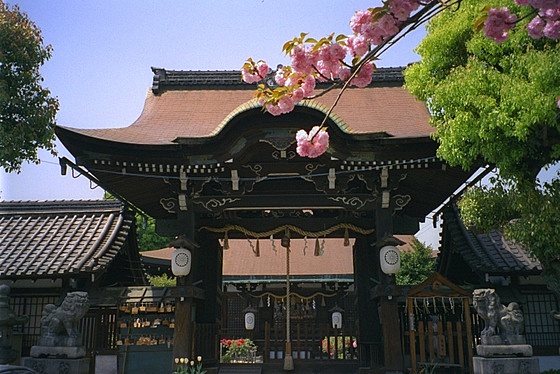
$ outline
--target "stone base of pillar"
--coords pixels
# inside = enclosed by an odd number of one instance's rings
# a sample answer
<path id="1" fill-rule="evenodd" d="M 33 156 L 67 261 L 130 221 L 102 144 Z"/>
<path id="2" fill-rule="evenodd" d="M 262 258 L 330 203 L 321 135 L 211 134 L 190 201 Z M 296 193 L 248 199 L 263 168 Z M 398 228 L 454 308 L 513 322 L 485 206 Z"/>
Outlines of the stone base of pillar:
<path id="1" fill-rule="evenodd" d="M 473 373 L 476 374 L 510 373 L 540 374 L 539 365 L 539 361 L 537 357 L 518 357 L 496 358 L 491 358 L 475 356 L 473 359 Z"/>
<path id="2" fill-rule="evenodd" d="M 477 351 L 477 355 L 483 357 L 530 357 L 533 355 L 533 351 L 532 346 L 527 344 L 521 345 L 477 345 L 476 349 Z"/>
<path id="3" fill-rule="evenodd" d="M 30 368 L 40 374 L 59 374 L 63 373 L 68 374 L 89 374 L 90 360 L 87 358 L 74 359 L 62 358 L 46 358 L 24 357 L 21 360 L 23 366 Z"/>
<path id="4" fill-rule="evenodd" d="M 31 346 L 30 356 L 36 358 L 46 358 L 50 357 L 57 358 L 64 358 L 73 359 L 84 358 L 86 355 L 86 350 L 84 346 L 61 347 L 51 346 Z"/>

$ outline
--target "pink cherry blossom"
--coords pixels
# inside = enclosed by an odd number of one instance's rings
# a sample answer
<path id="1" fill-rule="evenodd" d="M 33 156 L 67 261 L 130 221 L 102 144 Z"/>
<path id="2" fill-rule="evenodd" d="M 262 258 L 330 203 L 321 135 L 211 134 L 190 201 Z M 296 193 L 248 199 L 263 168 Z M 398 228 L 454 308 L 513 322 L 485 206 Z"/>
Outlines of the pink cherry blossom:
<path id="1" fill-rule="evenodd" d="M 292 96 L 291 94 L 292 100 L 295 103 L 299 102 L 305 98 L 305 94 L 303 89 L 300 86 L 292 91 Z"/>
<path id="2" fill-rule="evenodd" d="M 529 23 L 527 26 L 527 31 L 529 36 L 534 39 L 538 39 L 544 36 L 543 31 L 546 24 L 544 20 L 540 17 L 539 16 L 535 16 Z"/>
<path id="3" fill-rule="evenodd" d="M 488 17 L 484 23 L 484 32 L 487 37 L 493 39 L 498 43 L 501 43 L 507 39 L 508 35 L 508 31 L 513 28 L 518 17 L 514 14 L 510 13 L 509 8 L 504 7 L 500 9 L 494 8 L 490 9 L 488 13 Z"/>
<path id="4" fill-rule="evenodd" d="M 265 110 L 274 116 L 279 116 L 279 115 L 291 112 L 294 109 L 295 103 L 291 95 L 286 95 L 282 97 L 275 103 L 270 102 L 265 105 Z"/>
<path id="5" fill-rule="evenodd" d="M 287 76 L 283 85 L 287 87 L 289 87 L 300 84 L 302 79 L 302 74 L 301 74 L 297 72 L 293 72 Z"/>
<path id="6" fill-rule="evenodd" d="M 345 67 L 346 68 L 342 68 L 339 74 L 339 79 L 345 81 L 349 79 L 351 75 L 351 71 L 350 69 Z"/>
<path id="7" fill-rule="evenodd" d="M 269 67 L 265 62 L 261 60 L 254 64 L 251 59 L 250 67 L 247 67 L 247 64 L 243 66 L 242 71 L 242 79 L 247 83 L 254 83 L 258 82 L 264 78 L 268 73 L 269 71 Z"/>
<path id="8" fill-rule="evenodd" d="M 281 110 L 281 113 L 287 113 L 291 112 L 294 108 L 294 102 L 292 98 L 292 97 L 287 95 L 283 97 L 278 101 L 278 105 Z"/>
<path id="9" fill-rule="evenodd" d="M 367 86 L 371 83 L 374 70 L 374 64 L 370 63 L 366 63 L 358 73 L 357 76 L 352 79 L 351 84 L 351 85 L 362 88 Z"/>
<path id="10" fill-rule="evenodd" d="M 320 75 L 317 79 L 322 81 L 327 80 L 331 80 L 337 77 L 341 67 L 341 61 L 343 61 L 347 53 L 346 49 L 340 43 L 331 42 L 320 47 L 317 53 L 317 61 L 315 66 Z"/>
<path id="11" fill-rule="evenodd" d="M 347 46 L 349 53 L 353 56 L 362 56 L 369 51 L 369 44 L 366 39 L 363 35 L 351 35 L 347 40 Z"/>
<path id="12" fill-rule="evenodd" d="M 364 31 L 370 27 L 373 22 L 373 16 L 369 10 L 359 10 L 361 11 L 356 11 L 350 21 L 350 27 L 355 34 L 364 34 Z"/>
<path id="13" fill-rule="evenodd" d="M 259 61 L 257 64 L 257 67 L 258 75 L 263 78 L 270 72 L 270 69 L 267 63 L 263 61 Z"/>
<path id="14" fill-rule="evenodd" d="M 545 27 L 544 26 L 543 32 L 544 36 L 551 39 L 556 39 L 554 40 L 560 39 L 560 21 L 548 21 Z"/>
<path id="15" fill-rule="evenodd" d="M 560 20 L 560 8 L 557 8 L 553 9 L 546 9 L 544 12 L 544 17 L 549 21 L 556 21 Z"/>
<path id="16" fill-rule="evenodd" d="M 364 29 L 362 34 L 371 45 L 379 45 L 382 41 L 388 37 L 393 36 L 397 34 L 399 30 L 399 21 L 394 17 L 390 14 L 385 14 L 378 20 L 368 28 Z"/>
<path id="17" fill-rule="evenodd" d="M 308 96 L 312 95 L 315 87 L 315 79 L 312 74 L 302 75 L 296 72 L 293 72 L 287 76 L 284 80 L 283 85 L 286 87 L 290 87 L 294 89 L 291 93 L 294 102 L 299 102 L 304 98 Z"/>
<path id="18" fill-rule="evenodd" d="M 311 75 L 306 75 L 308 76 L 305 76 L 304 80 L 301 86 L 304 92 L 304 96 L 310 96 L 313 92 L 315 88 L 316 84 L 315 78 Z"/>
<path id="19" fill-rule="evenodd" d="M 396 35 L 399 31 L 399 26 L 400 22 L 394 17 L 390 14 L 385 14 L 387 15 L 382 16 L 377 23 L 378 23 L 380 27 L 384 30 L 384 39 L 387 37 Z"/>
<path id="20" fill-rule="evenodd" d="M 274 116 L 278 116 L 282 114 L 281 108 L 276 104 L 268 103 L 265 107 L 267 112 Z"/>
<path id="21" fill-rule="evenodd" d="M 528 5 L 529 5 L 537 9 L 541 9 L 542 10 L 560 8 L 560 0 L 528 0 Z"/>
<path id="22" fill-rule="evenodd" d="M 308 134 L 305 130 L 299 130 L 296 134 L 297 147 L 296 150 L 299 155 L 303 157 L 315 158 L 320 156 L 325 153 L 328 147 L 329 141 L 329 136 L 327 132 L 319 126 L 314 126 Z"/>
<path id="23" fill-rule="evenodd" d="M 283 69 L 278 69 L 275 75 L 275 82 L 279 85 L 284 86 L 286 81 L 285 73 Z"/>
<path id="24" fill-rule="evenodd" d="M 313 72 L 315 65 L 317 61 L 317 53 L 312 51 L 311 47 L 301 44 L 299 44 L 293 48 L 290 54 L 291 60 L 291 65 L 294 71 L 298 72 L 302 74 L 308 74 Z"/>
<path id="25" fill-rule="evenodd" d="M 393 0 L 390 3 L 389 10 L 398 21 L 404 21 L 408 19 L 413 11 L 419 8 L 419 4 L 416 0 Z"/>
<path id="26" fill-rule="evenodd" d="M 300 86 L 303 90 L 305 96 L 311 95 L 315 87 L 315 78 L 310 74 L 304 75 L 294 72 L 289 75 L 284 82 L 284 86 L 289 87 L 296 86 Z"/>

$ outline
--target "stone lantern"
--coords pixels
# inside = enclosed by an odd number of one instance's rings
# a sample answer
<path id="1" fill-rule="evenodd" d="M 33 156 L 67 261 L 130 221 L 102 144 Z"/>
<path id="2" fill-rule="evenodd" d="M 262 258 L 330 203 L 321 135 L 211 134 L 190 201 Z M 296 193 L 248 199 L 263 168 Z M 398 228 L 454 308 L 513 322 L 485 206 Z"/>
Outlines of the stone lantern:
<path id="1" fill-rule="evenodd" d="M 17 352 L 12 349 L 12 334 L 13 326 L 27 322 L 29 316 L 18 316 L 10 309 L 9 300 L 10 287 L 6 285 L 0 285 L 0 365 L 5 365 L 14 361 L 17 357 Z"/>

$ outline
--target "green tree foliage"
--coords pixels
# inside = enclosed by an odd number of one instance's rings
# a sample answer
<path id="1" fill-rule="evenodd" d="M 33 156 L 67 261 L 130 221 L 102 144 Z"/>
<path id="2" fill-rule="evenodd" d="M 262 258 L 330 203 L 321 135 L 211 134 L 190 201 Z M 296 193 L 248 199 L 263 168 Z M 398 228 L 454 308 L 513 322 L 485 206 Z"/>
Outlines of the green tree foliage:
<path id="1" fill-rule="evenodd" d="M 422 57 L 421 62 L 412 65 L 405 70 L 406 87 L 416 96 L 427 103 L 432 116 L 432 124 L 435 128 L 435 136 L 440 144 L 437 154 L 452 164 L 469 168 L 482 162 L 496 165 L 504 177 L 534 182 L 536 176 L 543 167 L 558 160 L 560 156 L 560 127 L 558 101 L 560 94 L 560 42 L 544 38 L 536 40 L 529 37 L 524 27 L 529 18 L 523 20 L 512 30 L 511 35 L 504 43 L 498 44 L 473 29 L 473 25 L 488 0 L 464 0 L 457 11 L 447 11 L 432 19 L 427 27 L 428 33 L 416 50 Z M 496 0 L 492 5 L 498 7 L 507 6 L 519 14 L 528 11 L 515 6 L 513 0 Z"/>
<path id="2" fill-rule="evenodd" d="M 493 229 L 501 229 L 507 237 L 512 239 L 528 248 L 541 262 L 546 270 L 552 271 L 560 257 L 560 200 L 560 182 L 557 178 L 549 183 L 544 183 L 535 189 L 516 184 L 498 179 L 492 185 L 470 188 L 458 203 L 462 218 L 467 227 L 476 231 L 488 232 Z"/>
<path id="3" fill-rule="evenodd" d="M 155 221 L 153 218 L 136 215 L 136 219 L 138 242 L 139 247 L 140 251 L 147 251 L 165 248 L 173 239 L 172 237 L 168 237 L 162 236 L 156 233 L 155 226 Z"/>
<path id="4" fill-rule="evenodd" d="M 155 287 L 172 287 L 176 286 L 176 278 L 174 277 L 169 277 L 167 274 L 163 273 L 162 275 L 152 276 L 148 276 L 148 280 L 150 284 L 151 285 Z"/>
<path id="5" fill-rule="evenodd" d="M 166 248 L 168 243 L 172 241 L 175 238 L 162 236 L 156 233 L 155 226 L 155 219 L 137 213 L 135 216 L 136 224 L 136 229 L 139 251 L 148 251 Z M 117 198 L 105 191 L 103 199 L 115 199 Z"/>
<path id="6" fill-rule="evenodd" d="M 45 149 L 55 154 L 54 136 L 55 117 L 58 110 L 58 100 L 50 95 L 50 91 L 41 86 L 42 78 L 38 69 L 51 57 L 51 45 L 44 46 L 40 29 L 16 6 L 11 8 L 0 0 L 0 166 L 9 172 L 20 170 L 24 161 L 39 163 L 37 149 Z"/>
<path id="7" fill-rule="evenodd" d="M 503 181 L 497 177 L 492 177 L 490 181 L 491 185 L 483 185 L 469 188 L 464 194 L 458 204 L 460 210 L 463 223 L 469 228 L 477 232 L 488 232 L 496 228 L 501 228 L 507 226 L 511 219 L 520 215 L 512 201 L 517 200 L 516 192 L 514 186 L 507 181 Z"/>
<path id="8" fill-rule="evenodd" d="M 472 28 L 488 0 L 464 0 L 457 12 L 446 11 L 430 21 L 426 38 L 422 41 L 417 50 L 423 59 L 405 70 L 406 87 L 417 97 L 426 102 L 432 115 L 432 124 L 435 128 L 435 138 L 440 144 L 437 154 L 453 165 L 471 168 L 486 163 L 497 167 L 499 174 L 490 186 L 470 189 L 460 203 L 463 220 L 472 228 L 487 231 L 492 228 L 500 229 L 537 256 L 546 269 L 555 273 L 560 256 L 560 184 L 557 174 L 550 182 L 542 183 L 536 178 L 539 172 L 560 160 L 560 111 L 557 104 L 560 94 L 560 42 L 544 38 L 536 40 L 529 37 L 524 27 L 530 17 L 523 19 L 510 33 L 511 37 L 499 45 Z M 492 5 L 497 7 L 508 6 L 520 15 L 524 13 L 511 0 L 496 0 Z M 553 276 L 560 281 L 560 270 Z"/>
<path id="9" fill-rule="evenodd" d="M 399 285 L 418 285 L 434 273 L 436 264 L 436 258 L 432 257 L 432 248 L 419 241 L 418 239 L 414 238 L 411 244 L 413 250 L 403 252 L 401 255 L 401 267 L 399 271 L 396 275 L 396 283 Z"/>

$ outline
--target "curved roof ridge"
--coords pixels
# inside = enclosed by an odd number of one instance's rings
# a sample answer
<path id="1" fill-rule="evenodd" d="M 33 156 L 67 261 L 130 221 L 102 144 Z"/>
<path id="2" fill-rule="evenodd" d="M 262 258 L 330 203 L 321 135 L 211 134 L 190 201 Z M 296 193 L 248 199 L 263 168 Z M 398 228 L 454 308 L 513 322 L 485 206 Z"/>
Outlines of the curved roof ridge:
<path id="1" fill-rule="evenodd" d="M 262 107 L 258 100 L 254 98 L 240 105 L 229 113 L 212 132 L 209 136 L 211 137 L 216 135 L 235 117 L 240 114 L 250 110 Z M 306 99 L 296 104 L 296 106 L 309 108 L 317 110 L 326 115 L 329 113 L 330 108 L 323 104 L 313 99 Z M 329 118 L 345 133 L 352 133 L 349 127 L 344 120 L 333 111 L 329 114 Z"/>

